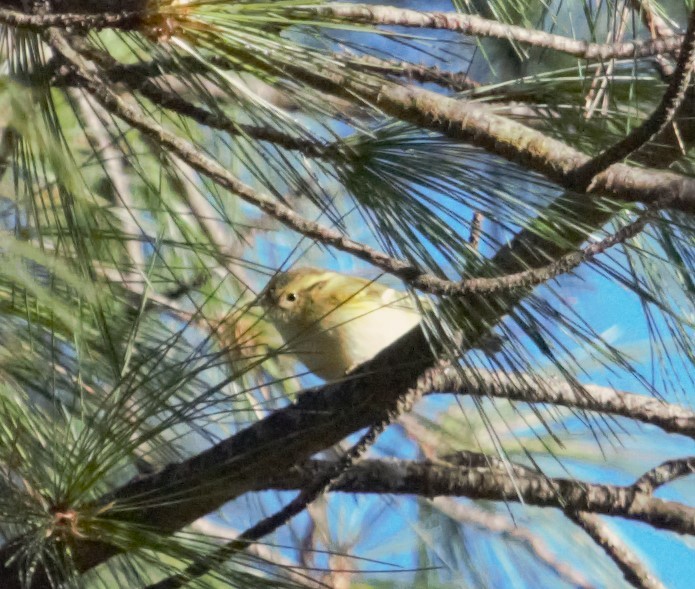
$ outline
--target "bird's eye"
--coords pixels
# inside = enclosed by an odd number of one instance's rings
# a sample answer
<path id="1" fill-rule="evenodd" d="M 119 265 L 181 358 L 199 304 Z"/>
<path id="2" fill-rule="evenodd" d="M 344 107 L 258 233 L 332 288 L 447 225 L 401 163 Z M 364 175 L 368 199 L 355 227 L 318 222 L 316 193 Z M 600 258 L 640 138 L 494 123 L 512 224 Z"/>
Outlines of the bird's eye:
<path id="1" fill-rule="evenodd" d="M 290 302 L 295 302 L 297 298 L 297 297 L 296 293 L 292 292 L 291 292 L 286 295 L 286 300 Z"/>

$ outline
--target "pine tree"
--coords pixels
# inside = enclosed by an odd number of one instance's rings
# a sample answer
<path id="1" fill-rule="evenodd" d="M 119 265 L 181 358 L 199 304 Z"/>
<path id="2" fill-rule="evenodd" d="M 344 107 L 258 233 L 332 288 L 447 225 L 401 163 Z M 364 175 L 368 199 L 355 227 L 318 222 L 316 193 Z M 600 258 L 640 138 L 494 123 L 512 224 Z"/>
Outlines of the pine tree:
<path id="1" fill-rule="evenodd" d="M 0 116 L 0 467 L 0 588 L 95 587 L 618 587 L 687 587 L 695 513 L 686 477 L 695 471 L 693 388 L 695 158 L 695 91 L 690 84 L 695 50 L 695 14 L 684 1 L 620 0 L 544 3 L 520 0 L 438 3 L 347 4 L 315 1 L 57 0 L 42 2 L 0 1 L 3 64 Z M 336 382 L 325 383 L 308 373 L 274 329 L 258 299 L 278 271 L 311 265 L 365 277 L 407 292 L 423 314 L 423 324 Z M 649 558 L 650 552 L 668 552 L 671 561 Z"/>

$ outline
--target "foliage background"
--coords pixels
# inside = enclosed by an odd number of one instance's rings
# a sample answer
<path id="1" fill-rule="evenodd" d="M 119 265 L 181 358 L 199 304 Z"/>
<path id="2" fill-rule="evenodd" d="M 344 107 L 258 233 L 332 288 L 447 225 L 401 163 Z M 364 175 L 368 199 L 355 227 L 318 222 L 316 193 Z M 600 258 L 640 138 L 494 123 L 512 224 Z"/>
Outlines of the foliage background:
<path id="1" fill-rule="evenodd" d="M 455 492 L 431 498 L 426 485 L 411 493 L 379 491 L 379 480 L 322 496 L 297 517 L 243 552 L 234 544 L 222 560 L 210 560 L 192 586 L 469 587 L 688 587 L 692 574 L 692 479 L 676 477 L 655 492 L 683 516 L 663 532 L 650 516 L 621 518 L 578 513 L 627 515 L 621 505 L 650 495 L 631 485 L 654 466 L 679 458 L 683 476 L 693 470 L 693 279 L 692 88 L 687 87 L 691 63 L 678 76 L 677 51 L 687 56 L 690 4 L 608 0 L 395 3 L 391 6 L 301 2 L 148 1 L 111 4 L 64 0 L 30 11 L 20 2 L 0 2 L 3 66 L 1 107 L 0 424 L 2 567 L 0 586 L 155 587 L 289 502 L 308 481 L 289 469 L 311 457 L 330 462 L 359 437 L 424 371 L 412 348 L 394 348 L 400 374 L 387 374 L 388 360 L 369 367 L 362 397 L 380 387 L 397 392 L 372 404 L 352 426 L 351 383 L 318 389 L 339 416 L 347 438 L 327 424 L 291 436 L 283 430 L 298 392 L 320 383 L 289 355 L 255 303 L 270 275 L 294 265 L 314 265 L 374 278 L 433 300 L 420 348 L 457 361 L 464 381 L 457 396 L 436 388 L 390 426 L 368 453 L 385 470 L 393 457 L 429 467 L 444 461 L 468 476 L 496 472 L 513 490 L 504 497 Z M 541 482 L 551 477 L 610 485 L 603 508 L 554 489 L 545 507 L 518 503 L 524 473 L 511 464 L 532 468 Z M 661 112 L 655 131 L 607 166 L 596 167 L 599 155 Z M 492 329 L 505 341 L 501 352 L 489 356 L 471 347 Z M 310 420 L 314 393 L 303 394 L 298 409 Z M 226 442 L 233 451 L 218 462 L 210 449 Z M 668 89 L 679 90 L 668 110 L 658 110 Z M 473 278 L 491 279 L 496 286 L 476 292 Z M 607 555 L 595 542 L 612 538 Z"/>

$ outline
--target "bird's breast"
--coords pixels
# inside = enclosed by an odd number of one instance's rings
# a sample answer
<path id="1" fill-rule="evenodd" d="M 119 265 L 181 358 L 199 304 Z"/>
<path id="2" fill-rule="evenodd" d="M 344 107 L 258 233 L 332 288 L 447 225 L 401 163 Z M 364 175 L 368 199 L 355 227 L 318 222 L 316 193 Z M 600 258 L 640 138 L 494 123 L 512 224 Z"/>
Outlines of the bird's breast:
<path id="1" fill-rule="evenodd" d="M 372 358 L 380 351 L 409 331 L 419 323 L 421 317 L 417 312 L 401 307 L 380 306 L 375 308 L 370 308 L 363 305 L 345 305 L 345 308 L 338 308 L 326 316 L 312 323 L 304 324 L 286 325 L 280 329 L 290 351 L 315 374 L 327 380 L 340 378 L 350 369 Z"/>

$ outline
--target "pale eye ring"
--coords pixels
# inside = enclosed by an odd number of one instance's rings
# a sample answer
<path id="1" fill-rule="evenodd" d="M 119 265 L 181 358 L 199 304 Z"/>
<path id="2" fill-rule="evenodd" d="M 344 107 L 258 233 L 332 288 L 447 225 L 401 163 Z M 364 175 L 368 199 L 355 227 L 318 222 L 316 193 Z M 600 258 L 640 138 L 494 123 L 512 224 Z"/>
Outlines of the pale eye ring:
<path id="1" fill-rule="evenodd" d="M 297 300 L 297 296 L 296 293 L 292 292 L 291 292 L 286 295 L 286 300 L 290 302 L 294 302 Z"/>

